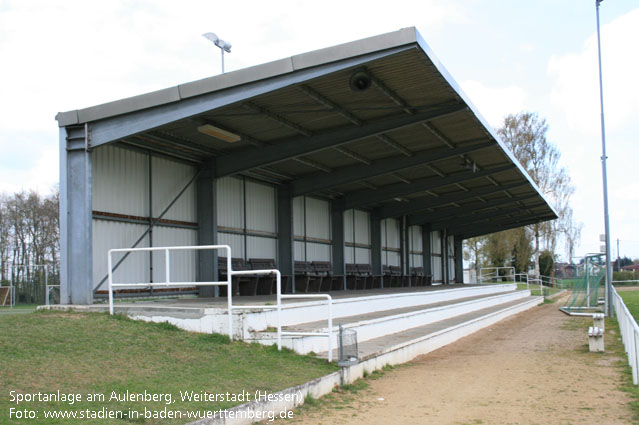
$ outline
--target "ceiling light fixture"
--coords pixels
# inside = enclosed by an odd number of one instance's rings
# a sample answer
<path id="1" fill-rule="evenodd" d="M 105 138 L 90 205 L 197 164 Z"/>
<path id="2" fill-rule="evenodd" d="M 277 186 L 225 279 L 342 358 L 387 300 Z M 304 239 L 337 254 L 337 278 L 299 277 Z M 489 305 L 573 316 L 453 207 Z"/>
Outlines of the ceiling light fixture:
<path id="1" fill-rule="evenodd" d="M 231 132 L 222 129 L 217 127 L 210 124 L 206 124 L 201 126 L 197 127 L 197 130 L 202 133 L 219 139 L 229 143 L 237 142 L 241 140 L 241 136 Z"/>

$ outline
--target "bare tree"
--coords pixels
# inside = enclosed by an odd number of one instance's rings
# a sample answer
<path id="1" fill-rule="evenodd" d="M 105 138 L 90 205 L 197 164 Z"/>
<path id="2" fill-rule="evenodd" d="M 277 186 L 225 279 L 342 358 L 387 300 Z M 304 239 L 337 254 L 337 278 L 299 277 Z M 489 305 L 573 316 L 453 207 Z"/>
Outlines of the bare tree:
<path id="1" fill-rule="evenodd" d="M 567 170 L 559 165 L 560 152 L 546 137 L 548 126 L 545 119 L 538 117 L 536 113 L 522 112 L 518 114 L 505 116 L 502 127 L 496 131 L 558 213 L 558 220 L 540 223 L 529 226 L 535 241 L 534 252 L 536 273 L 539 274 L 539 263 L 540 243 L 544 243 L 546 249 L 555 253 L 558 235 L 564 235 L 567 246 L 568 256 L 572 256 L 574 245 L 579 241 L 581 230 L 581 224 L 575 224 L 569 201 L 575 190 Z"/>
<path id="2" fill-rule="evenodd" d="M 58 215 L 59 195 L 57 187 L 53 193 L 44 197 L 36 192 L 21 192 L 10 195 L 0 194 L 0 271 L 2 280 L 9 280 L 7 273 L 9 266 L 17 266 L 50 265 L 52 270 L 57 270 L 59 265 L 59 220 Z M 15 268 L 15 279 L 30 279 L 31 267 Z"/>

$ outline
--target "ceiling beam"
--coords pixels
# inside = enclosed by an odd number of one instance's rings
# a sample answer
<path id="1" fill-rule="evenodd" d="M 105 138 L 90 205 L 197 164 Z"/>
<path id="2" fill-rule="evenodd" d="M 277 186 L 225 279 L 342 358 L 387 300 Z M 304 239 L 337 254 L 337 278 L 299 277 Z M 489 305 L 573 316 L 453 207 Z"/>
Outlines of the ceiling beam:
<path id="1" fill-rule="evenodd" d="M 413 152 L 403 146 L 390 138 L 386 135 L 382 134 L 376 136 L 378 140 L 379 140 L 387 145 L 392 148 L 406 156 L 409 157 L 413 155 Z"/>
<path id="2" fill-rule="evenodd" d="M 423 112 L 409 116 L 403 116 L 377 121 L 357 127 L 341 128 L 301 139 L 297 137 L 274 145 L 266 146 L 262 148 L 222 156 L 217 158 L 216 177 L 220 177 L 235 174 L 242 171 L 275 163 L 299 156 L 338 146 L 343 144 L 373 136 L 397 129 L 451 115 L 466 109 L 466 105 L 454 105 L 442 107 L 433 111 Z"/>
<path id="3" fill-rule="evenodd" d="M 298 196 L 307 194 L 377 176 L 391 173 L 414 166 L 422 165 L 456 156 L 461 152 L 467 152 L 494 147 L 495 143 L 483 141 L 483 142 L 460 148 L 458 150 L 442 149 L 424 151 L 417 153 L 412 157 L 398 156 L 374 161 L 369 165 L 359 165 L 344 167 L 336 170 L 328 176 L 323 176 L 319 178 L 316 174 L 304 177 L 294 182 L 292 189 L 293 196 Z"/>
<path id="4" fill-rule="evenodd" d="M 152 144 L 158 144 L 162 146 L 167 146 L 172 147 L 179 151 L 196 153 L 202 156 L 209 157 L 215 155 L 218 151 L 195 143 L 190 143 L 168 135 L 162 135 L 162 136 L 151 133 L 152 134 L 142 134 L 134 136 L 128 140 L 140 140 Z"/>
<path id="5" fill-rule="evenodd" d="M 309 130 L 304 128 L 300 125 L 289 120 L 277 114 L 272 112 L 267 109 L 256 104 L 252 102 L 246 102 L 241 105 L 247 109 L 260 115 L 262 115 L 270 119 L 275 122 L 285 126 L 305 136 L 310 137 L 313 133 Z"/>
<path id="6" fill-rule="evenodd" d="M 306 85 L 302 85 L 297 88 L 301 91 L 324 106 L 332 110 L 340 115 L 352 123 L 358 126 L 363 125 L 363 121 L 347 110 L 339 105 Z"/>
<path id="7" fill-rule="evenodd" d="M 461 217 L 460 215 L 450 217 L 452 218 L 430 223 L 433 230 L 437 230 L 459 226 L 460 222 L 464 226 L 468 226 L 474 223 L 489 219 L 494 219 L 519 213 L 526 212 L 533 215 L 531 208 L 537 208 L 546 204 L 540 203 L 542 204 L 536 204 L 526 208 L 516 207 L 487 212 L 480 214 L 474 214 Z"/>
<path id="8" fill-rule="evenodd" d="M 399 96 L 382 81 L 370 73 L 370 71 L 366 71 L 370 76 L 372 84 L 376 87 L 386 96 L 390 99 L 397 105 L 409 114 L 414 114 L 414 109 L 408 105 L 406 101 Z"/>
<path id="9" fill-rule="evenodd" d="M 495 233 L 502 231 L 520 227 L 554 219 L 554 216 L 543 216 L 541 217 L 537 217 L 525 220 L 521 219 L 510 222 L 506 222 L 490 226 L 479 227 L 475 230 L 469 229 L 454 229 L 456 228 L 449 229 L 449 234 L 460 235 L 465 239 Z"/>
<path id="10" fill-rule="evenodd" d="M 335 150 L 343 154 L 344 155 L 364 164 L 369 165 L 371 164 L 371 160 L 370 160 L 355 152 L 349 149 L 342 147 L 336 147 Z"/>
<path id="11" fill-rule="evenodd" d="M 383 218 L 396 217 L 422 210 L 448 204 L 462 200 L 475 198 L 479 196 L 486 195 L 518 187 L 527 185 L 527 182 L 517 182 L 498 187 L 490 186 L 474 189 L 472 191 L 440 196 L 439 198 L 434 198 L 430 197 L 411 201 L 407 203 L 385 205 L 376 211 L 376 217 Z"/>
<path id="12" fill-rule="evenodd" d="M 479 178 L 492 174 L 503 172 L 514 168 L 514 164 L 509 166 L 498 167 L 475 173 L 471 171 L 455 175 L 451 175 L 441 178 L 440 177 L 415 180 L 409 185 L 403 184 L 394 184 L 379 188 L 375 191 L 369 191 L 367 190 L 350 193 L 345 201 L 346 209 L 362 207 L 398 197 L 404 196 L 419 192 L 424 191 Z"/>
<path id="13" fill-rule="evenodd" d="M 410 225 L 421 225 L 429 223 L 449 217 L 453 214 L 459 212 L 459 208 L 464 208 L 466 212 L 475 211 L 481 211 L 486 209 L 518 202 L 538 197 L 536 194 L 534 195 L 525 195 L 514 198 L 505 198 L 494 201 L 489 201 L 489 203 L 484 203 L 480 202 L 469 204 L 464 204 L 462 207 L 448 208 L 437 211 L 425 213 L 421 213 L 409 215 L 407 220 Z"/>
<path id="14" fill-rule="evenodd" d="M 326 173 L 330 173 L 334 170 L 333 169 L 325 165 L 318 162 L 305 157 L 295 157 L 297 158 L 293 158 L 293 160 L 300 163 L 319 170 Z"/>

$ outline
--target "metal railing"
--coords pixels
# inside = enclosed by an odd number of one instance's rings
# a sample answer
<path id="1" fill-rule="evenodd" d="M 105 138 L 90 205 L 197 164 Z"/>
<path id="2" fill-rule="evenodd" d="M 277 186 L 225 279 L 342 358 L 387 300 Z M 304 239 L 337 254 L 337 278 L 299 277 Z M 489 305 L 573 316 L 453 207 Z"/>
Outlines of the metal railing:
<path id="1" fill-rule="evenodd" d="M 510 278 L 514 281 L 515 271 L 515 267 L 484 267 L 480 269 L 480 274 L 478 278 L 478 283 L 482 284 L 488 281 L 497 281 L 497 279 Z M 501 271 L 506 271 L 506 274 L 500 274 Z"/>
<path id="2" fill-rule="evenodd" d="M 277 310 L 277 342 L 278 350 L 281 350 L 282 344 L 281 340 L 282 335 L 297 336 L 326 336 L 328 340 L 328 361 L 332 362 L 332 297 L 327 294 L 308 294 L 300 295 L 282 294 L 281 287 L 281 274 L 279 270 L 275 269 L 233 271 L 232 266 L 232 255 L 230 245 L 206 245 L 201 246 L 152 247 L 146 248 L 132 248 L 112 249 L 108 251 L 108 288 L 109 310 L 110 314 L 114 315 L 113 294 L 113 287 L 120 287 L 180 286 L 227 286 L 228 329 L 229 337 L 233 340 L 233 330 L 232 311 L 240 309 L 254 309 Z M 184 251 L 185 250 L 226 250 L 227 279 L 223 281 L 183 282 L 170 282 L 170 251 Z M 138 252 L 141 251 L 165 251 L 165 282 L 127 283 L 113 283 L 112 253 L 119 253 Z M 298 299 L 300 298 L 326 298 L 328 306 L 328 332 L 323 333 L 317 332 L 302 332 L 282 331 L 281 320 L 281 313 L 282 299 Z M 275 306 L 267 305 L 232 305 L 232 277 L 242 275 L 276 275 L 276 286 L 277 302 Z"/>
<path id="3" fill-rule="evenodd" d="M 622 339 L 628 358 L 628 362 L 632 369 L 632 377 L 634 385 L 638 385 L 639 381 L 639 326 L 636 321 L 619 295 L 614 287 L 612 287 L 613 296 L 612 296 L 614 311 L 617 317 L 618 322 Z"/>
<path id="4" fill-rule="evenodd" d="M 50 305 L 50 290 L 54 288 L 60 288 L 61 286 L 60 284 L 54 285 L 50 285 L 47 283 L 49 282 L 45 283 L 45 305 L 48 306 Z"/>

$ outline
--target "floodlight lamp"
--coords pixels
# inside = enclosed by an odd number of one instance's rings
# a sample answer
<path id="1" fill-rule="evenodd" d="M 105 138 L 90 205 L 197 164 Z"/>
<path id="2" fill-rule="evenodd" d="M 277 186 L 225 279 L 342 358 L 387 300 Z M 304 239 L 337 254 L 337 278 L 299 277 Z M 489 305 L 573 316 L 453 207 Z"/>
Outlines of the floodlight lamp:
<path id="1" fill-rule="evenodd" d="M 214 33 L 209 32 L 201 35 L 204 37 L 215 44 L 215 45 L 221 49 L 222 63 L 222 73 L 224 73 L 224 52 L 230 53 L 232 45 L 228 42 L 221 39 Z"/>
<path id="2" fill-rule="evenodd" d="M 231 47 L 232 47 L 231 43 L 221 39 L 218 39 L 214 42 L 217 47 L 218 47 L 229 53 L 231 52 Z"/>
<path id="3" fill-rule="evenodd" d="M 216 34 L 211 32 L 208 32 L 204 34 L 201 35 L 217 45 L 219 38 Z"/>

